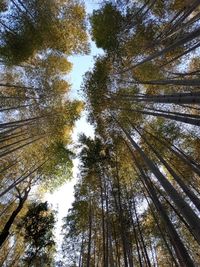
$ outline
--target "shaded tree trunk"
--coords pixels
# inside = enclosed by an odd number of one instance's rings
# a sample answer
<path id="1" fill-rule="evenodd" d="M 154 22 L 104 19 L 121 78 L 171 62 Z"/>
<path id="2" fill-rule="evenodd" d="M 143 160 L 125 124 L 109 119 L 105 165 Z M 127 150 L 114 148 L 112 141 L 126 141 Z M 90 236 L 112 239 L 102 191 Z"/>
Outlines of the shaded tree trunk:
<path id="1" fill-rule="evenodd" d="M 14 210 L 4 226 L 0 234 L 0 247 L 1 247 L 9 235 L 11 226 L 12 226 L 15 219 L 19 213 L 21 211 L 28 196 L 30 189 L 26 189 L 23 197 L 20 196 L 19 199 L 19 203 L 16 209 Z"/>

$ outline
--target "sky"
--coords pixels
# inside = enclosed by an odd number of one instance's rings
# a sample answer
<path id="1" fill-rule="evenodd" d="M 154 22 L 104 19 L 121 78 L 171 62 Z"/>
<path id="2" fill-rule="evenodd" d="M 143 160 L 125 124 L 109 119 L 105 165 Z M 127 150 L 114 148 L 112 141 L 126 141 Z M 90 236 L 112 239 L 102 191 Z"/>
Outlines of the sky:
<path id="1" fill-rule="evenodd" d="M 52 194 L 48 193 L 45 195 L 45 199 L 50 203 L 53 209 L 57 211 L 57 221 L 55 233 L 58 248 L 59 250 L 62 240 L 62 236 L 60 235 L 62 226 L 62 218 L 67 215 L 68 208 L 70 208 L 74 198 L 73 196 L 74 190 L 74 186 L 76 183 L 78 171 L 79 160 L 74 158 L 73 163 L 74 167 L 73 168 L 73 179 L 62 186 L 54 192 Z M 89 55 L 79 56 L 74 56 L 69 59 L 73 64 L 73 69 L 70 76 L 68 79 L 72 86 L 71 93 L 71 98 L 81 99 L 79 92 L 83 77 L 86 71 L 92 69 L 94 62 L 94 57 L 103 52 L 96 47 L 94 42 L 90 41 L 91 51 Z M 79 134 L 83 133 L 88 136 L 93 137 L 94 135 L 94 130 L 92 126 L 87 123 L 86 116 L 86 112 L 84 111 L 80 119 L 76 123 L 74 131 L 72 137 L 75 144 L 78 139 Z M 99 5 L 94 2 L 96 1 L 85 1 L 87 13 L 91 13 L 93 9 L 97 9 Z"/>

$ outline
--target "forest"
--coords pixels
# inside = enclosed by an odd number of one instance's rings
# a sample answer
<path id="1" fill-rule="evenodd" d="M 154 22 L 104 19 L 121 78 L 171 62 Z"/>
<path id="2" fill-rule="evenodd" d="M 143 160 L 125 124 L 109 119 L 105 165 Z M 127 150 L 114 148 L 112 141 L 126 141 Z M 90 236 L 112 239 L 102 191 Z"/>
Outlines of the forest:
<path id="1" fill-rule="evenodd" d="M 98 1 L 80 0 L 0 0 L 0 180 L 0 267 L 200 267 L 200 61 L 200 0 L 102 0 Z M 57 212 L 44 197 L 47 192 L 53 192 L 73 179 L 74 158 L 79 160 L 78 173 L 74 190 L 74 199 L 70 209 L 66 211 L 62 223 L 62 243 L 59 248 L 55 230 L 57 223 Z M 81 97 L 71 97 L 72 85 L 69 80 L 73 69 L 72 58 L 78 56 L 91 55 L 91 43 L 95 43 L 96 48 L 103 52 L 94 57 L 93 67 L 83 74 L 81 88 L 77 89 Z M 88 136 L 82 131 L 77 142 L 73 142 L 73 133 L 84 111 L 87 113 L 87 122 L 94 127 L 94 138 Z M 87 13 L 87 6 L 96 3 L 91 13 Z"/>

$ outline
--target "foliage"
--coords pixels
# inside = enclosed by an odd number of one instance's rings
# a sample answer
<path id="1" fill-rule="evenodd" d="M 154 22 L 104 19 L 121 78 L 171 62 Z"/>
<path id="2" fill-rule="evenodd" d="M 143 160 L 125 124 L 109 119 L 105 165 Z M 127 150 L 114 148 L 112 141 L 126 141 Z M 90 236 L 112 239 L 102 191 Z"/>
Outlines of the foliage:
<path id="1" fill-rule="evenodd" d="M 75 53 L 87 52 L 87 36 L 85 30 L 85 13 L 83 5 L 75 1 L 39 1 L 35 0 L 33 1 L 28 1 L 16 3 L 15 1 L 12 1 L 9 12 L 6 14 L 6 18 L 2 13 L 2 19 L 6 21 L 12 21 L 11 25 L 6 25 L 4 30 L 2 33 L 2 44 L 0 48 L 0 53 L 3 57 L 6 60 L 12 64 L 18 64 L 23 61 L 27 60 L 35 55 L 37 53 L 49 49 L 68 55 Z"/>
<path id="2" fill-rule="evenodd" d="M 54 212 L 49 209 L 47 202 L 40 203 L 31 203 L 26 214 L 22 219 L 18 227 L 24 229 L 24 241 L 27 245 L 26 251 L 23 260 L 26 263 L 30 266 L 34 266 L 39 264 L 41 265 L 52 266 L 53 260 L 53 255 L 55 251 L 55 244 L 53 232 L 54 227 L 55 223 L 55 216 Z"/>

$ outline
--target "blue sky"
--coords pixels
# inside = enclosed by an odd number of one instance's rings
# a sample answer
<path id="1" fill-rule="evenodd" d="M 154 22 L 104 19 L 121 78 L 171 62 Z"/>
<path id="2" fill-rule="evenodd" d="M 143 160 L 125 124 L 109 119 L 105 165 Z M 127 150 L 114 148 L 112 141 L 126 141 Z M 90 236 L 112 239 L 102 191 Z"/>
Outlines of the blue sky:
<path id="1" fill-rule="evenodd" d="M 58 213 L 58 220 L 56 229 L 55 233 L 58 244 L 58 249 L 61 242 L 61 238 L 60 234 L 62 223 L 62 218 L 67 215 L 68 208 L 70 208 L 74 198 L 73 195 L 74 189 L 73 189 L 76 182 L 76 178 L 78 173 L 78 168 L 79 160 L 75 159 L 73 162 L 74 166 L 73 171 L 73 179 L 65 184 L 57 190 L 52 194 L 46 194 L 45 198 L 53 207 Z M 80 94 L 78 94 L 85 72 L 93 68 L 94 61 L 94 57 L 103 52 L 95 46 L 95 43 L 90 41 L 91 48 L 91 52 L 89 55 L 79 56 L 74 56 L 69 59 L 73 64 L 73 69 L 68 79 L 72 86 L 71 97 L 78 99 L 82 99 L 81 98 Z M 73 141 L 76 142 L 80 133 L 84 133 L 88 136 L 94 137 L 94 131 L 92 126 L 87 123 L 86 118 L 86 114 L 87 113 L 83 112 L 81 118 L 77 122 L 73 134 Z M 98 9 L 98 4 L 94 1 L 85 1 L 87 13 L 91 13 L 93 9 Z"/>

